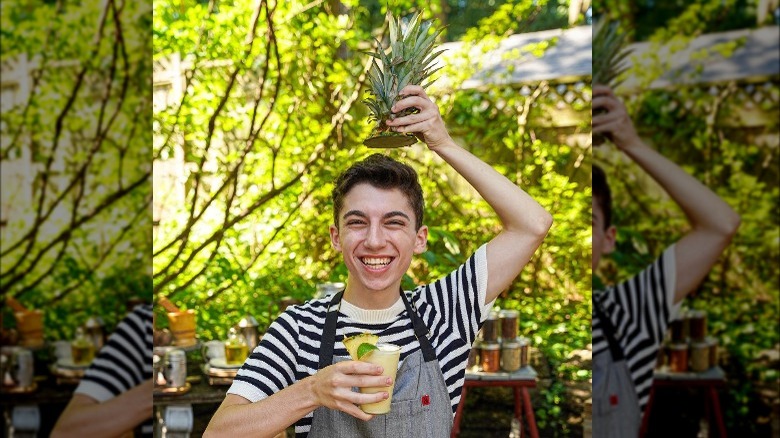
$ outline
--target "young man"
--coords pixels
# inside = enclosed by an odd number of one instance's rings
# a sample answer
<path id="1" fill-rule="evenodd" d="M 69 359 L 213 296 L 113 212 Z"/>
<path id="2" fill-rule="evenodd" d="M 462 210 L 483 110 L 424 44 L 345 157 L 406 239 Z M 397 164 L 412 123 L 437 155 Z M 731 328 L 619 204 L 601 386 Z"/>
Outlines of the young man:
<path id="1" fill-rule="evenodd" d="M 151 305 L 139 305 L 134 308 L 117 326 L 105 345 L 101 348 L 76 389 L 72 398 L 59 418 L 50 437 L 66 437 L 81 436 L 86 437 L 133 436 L 133 431 L 140 425 L 142 436 L 152 436 L 153 431 L 152 416 L 153 407 L 152 394 L 153 388 L 152 371 L 153 337 Z"/>
<path id="2" fill-rule="evenodd" d="M 593 295 L 593 435 L 600 437 L 634 437 L 638 435 L 641 418 L 648 400 L 657 353 L 670 319 L 674 317 L 683 298 L 700 284 L 736 232 L 740 221 L 739 216 L 718 196 L 674 164 L 643 143 L 637 134 L 624 106 L 607 86 L 593 86 L 593 109 L 606 108 L 606 113 L 593 116 L 593 133 L 605 134 L 623 152 L 660 184 L 685 213 L 691 228 L 679 241 L 667 248 L 655 262 L 631 279 Z M 617 231 L 611 223 L 611 194 L 603 171 L 594 165 L 593 174 L 593 252 L 592 267 L 595 274 L 602 256 L 613 251 Z"/>
<path id="3" fill-rule="evenodd" d="M 448 437 L 464 380 L 469 350 L 479 328 L 498 294 L 508 287 L 533 254 L 551 226 L 551 216 L 527 194 L 488 165 L 454 143 L 447 132 L 438 109 L 419 86 L 408 86 L 401 92 L 406 96 L 391 109 L 396 113 L 414 106 L 421 111 L 387 123 L 398 132 L 413 133 L 466 179 L 493 208 L 503 224 L 502 231 L 447 277 L 409 292 L 401 291 L 400 283 L 414 256 L 426 249 L 427 227 L 423 225 L 423 198 L 415 171 L 389 158 L 377 154 L 349 168 L 338 180 L 333 193 L 334 222 L 329 231 L 334 248 L 342 253 L 349 273 L 344 292 L 288 309 L 270 328 L 239 372 L 225 399 L 208 426 L 205 436 L 225 436 L 238 435 L 272 437 L 294 423 L 297 437 L 382 437 L 389 436 Z M 380 366 L 348 360 L 342 339 L 364 331 L 378 335 L 381 341 L 401 346 L 401 361 L 394 385 L 391 413 L 374 417 L 361 411 L 357 405 L 385 400 L 387 393 L 363 394 L 353 391 L 354 387 L 388 386 Z"/>

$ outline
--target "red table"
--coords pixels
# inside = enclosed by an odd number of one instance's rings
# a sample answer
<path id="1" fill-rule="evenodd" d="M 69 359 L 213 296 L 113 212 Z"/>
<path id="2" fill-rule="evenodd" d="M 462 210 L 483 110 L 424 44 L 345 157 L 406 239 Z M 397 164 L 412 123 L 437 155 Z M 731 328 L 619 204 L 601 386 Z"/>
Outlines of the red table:
<path id="1" fill-rule="evenodd" d="M 523 427 L 522 415 L 524 411 L 531 438 L 538 438 L 538 432 L 533 409 L 528 389 L 536 387 L 537 372 L 530 366 L 526 366 L 513 373 L 498 373 L 466 372 L 465 380 L 454 421 L 451 437 L 456 437 L 460 431 L 459 427 L 463 412 L 466 396 L 469 388 L 499 386 L 512 388 L 514 395 L 514 416 L 519 421 L 521 431 Z"/>
<path id="2" fill-rule="evenodd" d="M 656 370 L 654 374 L 654 379 L 650 391 L 649 398 L 640 430 L 640 438 L 646 435 L 649 424 L 649 419 L 655 393 L 658 388 L 700 388 L 706 391 L 705 398 L 705 410 L 710 426 L 710 437 L 716 429 L 720 438 L 727 438 L 725 424 L 720 404 L 718 390 L 726 385 L 726 377 L 724 371 L 719 367 L 714 367 L 704 372 L 698 373 L 689 372 L 683 373 L 674 373 Z"/>

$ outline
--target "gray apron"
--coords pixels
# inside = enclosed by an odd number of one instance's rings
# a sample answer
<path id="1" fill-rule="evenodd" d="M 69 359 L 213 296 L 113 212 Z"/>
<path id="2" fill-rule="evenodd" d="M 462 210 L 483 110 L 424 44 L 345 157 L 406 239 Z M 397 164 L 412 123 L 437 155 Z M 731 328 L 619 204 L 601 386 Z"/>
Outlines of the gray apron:
<path id="1" fill-rule="evenodd" d="M 622 350 L 614 336 L 615 330 L 611 321 L 602 310 L 598 301 L 593 299 L 593 307 L 601 323 L 603 333 L 607 340 L 609 348 L 595 355 L 593 359 L 593 378 L 592 385 L 593 395 L 592 416 L 593 438 L 630 438 L 639 436 L 640 420 L 640 413 L 638 400 L 632 379 Z"/>
<path id="2" fill-rule="evenodd" d="M 354 437 L 377 438 L 381 437 L 396 438 L 449 437 L 453 422 L 451 403 L 448 391 L 434 351 L 427 337 L 428 330 L 401 290 L 401 295 L 406 309 L 412 320 L 415 333 L 421 348 L 404 359 L 397 373 L 390 410 L 389 414 L 375 415 L 371 421 L 363 421 L 341 411 L 322 407 L 318 408 L 314 411 L 309 438 L 345 438 Z M 318 370 L 341 360 L 333 361 L 338 306 L 343 295 L 343 291 L 334 295 L 328 308 L 321 344 Z M 336 305 L 335 311 L 330 309 Z"/>

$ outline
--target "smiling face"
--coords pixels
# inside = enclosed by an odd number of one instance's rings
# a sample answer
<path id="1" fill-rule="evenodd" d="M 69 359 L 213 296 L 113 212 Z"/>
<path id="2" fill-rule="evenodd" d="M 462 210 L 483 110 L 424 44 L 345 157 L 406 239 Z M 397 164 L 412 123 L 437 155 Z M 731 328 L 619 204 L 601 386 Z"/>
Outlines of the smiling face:
<path id="1" fill-rule="evenodd" d="M 366 183 L 361 183 L 352 187 L 344 198 L 342 207 L 338 213 L 338 227 L 331 225 L 330 230 L 331 241 L 335 249 L 343 254 L 344 260 L 349 272 L 347 294 L 357 298 L 357 302 L 381 298 L 376 294 L 381 294 L 382 298 L 389 297 L 397 298 L 401 280 L 410 265 L 413 254 L 419 254 L 426 250 L 428 228 L 422 225 L 418 231 L 415 225 L 416 218 L 408 198 L 399 189 L 381 189 Z"/>

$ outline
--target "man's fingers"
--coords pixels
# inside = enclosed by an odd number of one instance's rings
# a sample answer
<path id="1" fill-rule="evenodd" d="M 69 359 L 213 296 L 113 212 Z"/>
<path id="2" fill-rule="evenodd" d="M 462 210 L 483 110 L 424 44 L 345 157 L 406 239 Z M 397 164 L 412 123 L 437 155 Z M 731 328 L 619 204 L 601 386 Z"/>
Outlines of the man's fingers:
<path id="1" fill-rule="evenodd" d="M 599 126 L 608 123 L 614 122 L 620 120 L 624 118 L 625 114 L 618 112 L 606 112 L 608 113 L 593 115 L 592 118 L 592 126 Z"/>
<path id="2" fill-rule="evenodd" d="M 352 387 L 366 388 L 371 387 L 383 387 L 388 386 L 392 384 L 392 380 L 388 377 L 384 376 L 372 377 L 374 376 L 363 376 L 359 377 L 353 377 L 351 388 Z"/>
<path id="3" fill-rule="evenodd" d="M 602 85 L 594 85 L 592 88 L 592 93 L 595 98 L 597 95 L 601 95 L 614 96 L 613 90 L 608 86 Z"/>
<path id="4" fill-rule="evenodd" d="M 421 87 L 417 86 L 406 86 L 399 94 L 399 100 L 391 107 L 391 111 L 396 112 L 396 113 L 408 108 L 414 107 L 418 108 L 420 112 L 424 112 L 428 110 L 434 110 L 438 113 L 438 108 Z"/>
<path id="5" fill-rule="evenodd" d="M 406 85 L 401 91 L 400 89 L 399 95 L 403 96 L 408 95 L 421 95 L 425 96 L 426 94 L 424 90 L 421 86 L 417 85 Z"/>
<path id="6" fill-rule="evenodd" d="M 421 122 L 431 117 L 429 114 L 421 113 L 417 113 L 387 121 L 387 125 L 392 126 L 401 126 L 408 125 Z"/>
<path id="7" fill-rule="evenodd" d="M 414 95 L 408 95 L 395 103 L 391 108 L 391 112 L 397 113 L 402 111 L 408 108 L 414 107 L 419 109 L 421 113 L 431 108 L 433 104 L 429 99 Z"/>
<path id="8" fill-rule="evenodd" d="M 408 125 L 400 126 L 393 127 L 393 131 L 398 132 L 411 132 L 415 133 L 424 131 L 430 127 L 430 123 L 429 119 L 418 123 Z"/>
<path id="9" fill-rule="evenodd" d="M 346 362 L 341 362 L 335 365 L 342 373 L 347 374 L 356 375 L 360 374 L 367 375 L 381 375 L 383 369 L 381 366 L 361 361 L 344 361 Z"/>
<path id="10" fill-rule="evenodd" d="M 344 374 L 339 376 L 334 377 L 333 381 L 335 386 L 342 388 L 354 388 L 356 387 L 361 388 L 384 387 L 392 384 L 392 379 L 386 376 L 381 376 L 359 375 L 361 374 L 351 375 Z"/>
<path id="11" fill-rule="evenodd" d="M 595 124 L 592 128 L 592 133 L 610 133 L 621 127 L 621 123 L 617 121 L 613 121 L 613 122 L 601 124 L 597 126 Z"/>
<path id="12" fill-rule="evenodd" d="M 609 111 L 613 111 L 617 108 L 621 108 L 621 103 L 617 99 L 613 97 L 603 96 L 594 97 L 591 104 L 593 109 L 604 108 Z"/>
<path id="13" fill-rule="evenodd" d="M 368 421 L 374 418 L 373 414 L 368 414 L 362 411 L 359 407 L 354 405 L 350 405 L 341 410 L 354 417 L 364 421 Z"/>
<path id="14" fill-rule="evenodd" d="M 359 405 L 379 402 L 388 398 L 390 394 L 386 391 L 382 391 L 370 394 L 357 392 L 352 392 L 343 398 L 353 405 Z"/>
<path id="15" fill-rule="evenodd" d="M 359 405 L 378 402 L 387 399 L 389 396 L 387 392 L 381 392 L 373 394 L 364 394 L 351 391 L 343 397 L 344 398 L 336 403 L 336 408 L 364 421 L 368 421 L 373 418 L 373 415 L 363 412 L 359 407 Z"/>
<path id="16" fill-rule="evenodd" d="M 373 393 L 375 394 L 370 394 L 354 393 L 359 396 L 356 404 L 360 405 L 365 404 L 372 403 L 376 403 L 385 400 L 389 397 L 388 392 L 381 391 L 383 392 Z"/>

